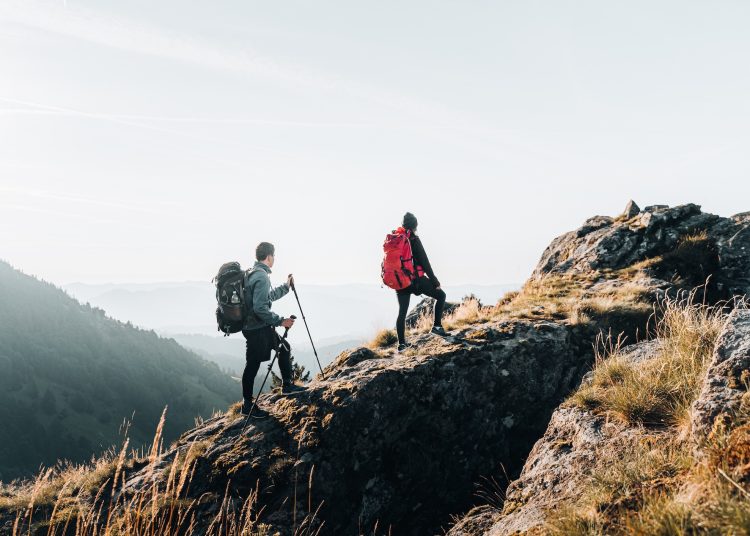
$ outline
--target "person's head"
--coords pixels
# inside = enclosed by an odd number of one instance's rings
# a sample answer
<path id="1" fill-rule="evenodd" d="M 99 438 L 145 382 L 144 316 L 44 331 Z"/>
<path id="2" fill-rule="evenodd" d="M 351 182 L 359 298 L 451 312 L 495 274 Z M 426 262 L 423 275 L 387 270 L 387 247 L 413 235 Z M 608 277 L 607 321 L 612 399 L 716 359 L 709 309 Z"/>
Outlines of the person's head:
<path id="1" fill-rule="evenodd" d="M 270 267 L 273 267 L 275 254 L 275 248 L 272 243 L 266 242 L 261 242 L 256 248 L 256 260 L 265 264 Z"/>
<path id="2" fill-rule="evenodd" d="M 413 231 L 411 232 L 416 232 L 418 223 L 417 219 L 412 213 L 408 212 L 403 216 L 402 226 L 406 229 Z"/>

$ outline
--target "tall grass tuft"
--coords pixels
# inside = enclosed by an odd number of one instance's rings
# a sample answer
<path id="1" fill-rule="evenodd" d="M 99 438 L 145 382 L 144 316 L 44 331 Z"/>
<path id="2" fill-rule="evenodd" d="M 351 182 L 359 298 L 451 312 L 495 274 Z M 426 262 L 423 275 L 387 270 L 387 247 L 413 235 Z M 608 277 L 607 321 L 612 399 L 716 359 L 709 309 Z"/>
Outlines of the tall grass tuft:
<path id="1" fill-rule="evenodd" d="M 375 335 L 374 339 L 370 342 L 370 347 L 374 349 L 385 348 L 394 344 L 399 341 L 398 339 L 396 331 L 392 329 L 382 329 Z"/>
<path id="2" fill-rule="evenodd" d="M 198 464 L 210 445 L 208 441 L 193 442 L 179 455 L 174 455 L 168 467 L 163 468 L 162 433 L 166 414 L 166 409 L 157 428 L 150 450 L 144 457 L 133 451 L 128 452 L 127 438 L 119 452 L 109 451 L 107 455 L 87 466 L 70 466 L 45 470 L 33 481 L 15 485 L 13 489 L 3 488 L 1 510 L 17 512 L 10 536 L 27 536 L 31 534 L 56 536 L 271 536 L 269 526 L 260 521 L 259 491 L 256 487 L 244 500 L 231 493 L 229 481 L 223 495 L 207 494 L 193 498 L 189 492 Z M 322 528 L 316 511 L 305 515 L 294 532 L 294 536 L 317 536 Z M 127 471 L 141 468 L 147 482 L 131 489 L 127 488 Z M 312 473 L 309 480 L 312 485 Z"/>
<path id="3" fill-rule="evenodd" d="M 586 409 L 620 418 L 622 431 L 598 447 L 594 464 L 578 487 L 578 497 L 547 514 L 543 532 L 551 534 L 585 534 L 690 536 L 700 534 L 733 535 L 750 534 L 750 412 L 740 412 L 730 418 L 720 419 L 699 453 L 683 427 L 704 380 L 708 361 L 727 316 L 722 309 L 696 304 L 692 295 L 682 300 L 669 300 L 661 305 L 656 331 L 660 338 L 660 347 L 653 358 L 635 363 L 623 357 L 623 352 L 617 344 L 598 358 L 591 383 L 582 387 L 570 401 Z M 745 307 L 739 300 L 734 306 Z M 655 422 L 661 426 L 645 426 Z"/>
<path id="4" fill-rule="evenodd" d="M 607 355 L 598 354 L 591 384 L 582 386 L 571 398 L 571 402 L 589 410 L 613 415 L 628 424 L 671 425 L 685 422 L 690 405 L 697 395 L 714 345 L 725 319 L 724 311 L 719 307 L 711 307 L 694 303 L 694 294 L 682 299 L 666 299 L 662 302 L 656 315 L 659 319 L 655 331 L 660 343 L 655 356 L 645 361 L 632 362 L 624 358 L 619 346 Z"/>

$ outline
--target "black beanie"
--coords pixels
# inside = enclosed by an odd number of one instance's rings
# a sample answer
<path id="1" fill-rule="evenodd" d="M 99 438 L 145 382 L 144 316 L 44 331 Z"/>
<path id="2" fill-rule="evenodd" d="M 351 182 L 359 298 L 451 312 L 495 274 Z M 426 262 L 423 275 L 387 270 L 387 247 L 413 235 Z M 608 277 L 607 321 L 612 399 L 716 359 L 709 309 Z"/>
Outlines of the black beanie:
<path id="1" fill-rule="evenodd" d="M 417 227 L 418 222 L 416 217 L 412 213 L 408 212 L 403 216 L 402 226 L 407 229 L 414 231 Z"/>

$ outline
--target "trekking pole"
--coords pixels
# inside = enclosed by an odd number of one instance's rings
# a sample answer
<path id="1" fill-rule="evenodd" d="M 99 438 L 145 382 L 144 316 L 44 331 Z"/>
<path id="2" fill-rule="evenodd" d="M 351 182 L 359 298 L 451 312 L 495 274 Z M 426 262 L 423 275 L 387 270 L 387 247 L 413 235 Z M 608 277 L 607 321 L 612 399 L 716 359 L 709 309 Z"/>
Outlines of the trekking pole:
<path id="1" fill-rule="evenodd" d="M 294 293 L 301 314 L 313 349 L 321 374 L 321 378 L 324 378 L 323 370 L 312 338 L 310 332 L 304 313 L 302 309 L 298 295 L 294 284 L 292 284 L 291 287 Z"/>
<path id="2" fill-rule="evenodd" d="M 271 362 L 268 366 L 267 372 L 257 395 L 254 400 L 250 410 L 247 415 L 243 424 L 242 431 L 242 435 L 244 435 L 247 423 L 253 411 L 257 405 L 257 402 L 262 392 L 270 374 L 274 363 L 277 357 L 280 348 L 284 341 L 280 340 L 275 352 L 273 358 Z M 286 328 L 282 339 L 286 339 L 290 328 Z M 292 319 L 296 319 L 296 316 L 292 315 L 289 317 Z"/>

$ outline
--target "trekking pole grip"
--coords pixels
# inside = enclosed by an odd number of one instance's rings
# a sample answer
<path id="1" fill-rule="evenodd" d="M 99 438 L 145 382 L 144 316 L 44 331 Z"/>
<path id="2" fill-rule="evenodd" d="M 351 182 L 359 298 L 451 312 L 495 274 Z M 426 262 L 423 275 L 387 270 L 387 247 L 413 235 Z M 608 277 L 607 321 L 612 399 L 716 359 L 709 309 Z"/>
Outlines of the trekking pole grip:
<path id="1" fill-rule="evenodd" d="M 285 328 L 285 332 L 284 333 L 283 338 L 286 339 L 290 328 Z M 295 315 L 291 315 L 289 318 L 293 320 L 296 320 L 297 317 Z"/>

